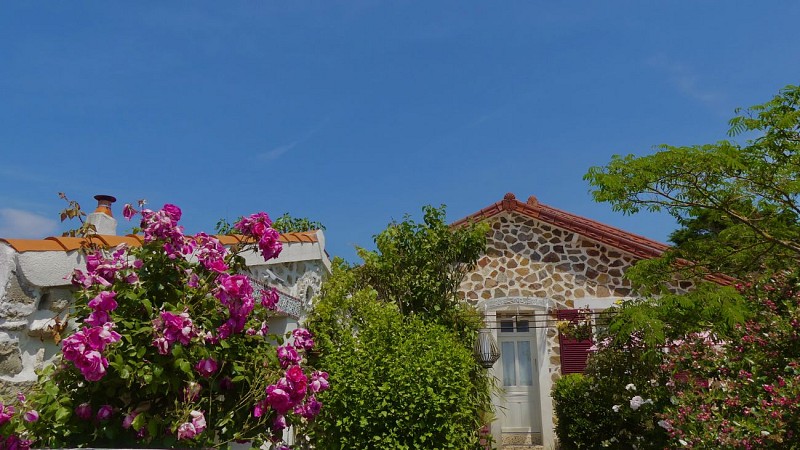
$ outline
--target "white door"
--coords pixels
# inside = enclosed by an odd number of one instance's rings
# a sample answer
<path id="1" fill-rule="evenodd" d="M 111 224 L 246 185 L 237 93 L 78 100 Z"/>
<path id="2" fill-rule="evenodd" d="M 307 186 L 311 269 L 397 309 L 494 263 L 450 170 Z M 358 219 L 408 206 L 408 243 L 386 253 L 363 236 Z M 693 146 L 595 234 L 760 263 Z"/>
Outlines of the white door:
<path id="1" fill-rule="evenodd" d="M 501 357 L 495 367 L 498 372 L 498 377 L 502 383 L 504 394 L 500 401 L 501 407 L 497 413 L 500 423 L 502 433 L 517 433 L 536 434 L 541 433 L 541 417 L 539 405 L 539 378 L 537 370 L 535 330 L 529 326 L 529 321 L 517 317 L 497 316 L 500 326 L 498 341 L 501 353 Z"/>

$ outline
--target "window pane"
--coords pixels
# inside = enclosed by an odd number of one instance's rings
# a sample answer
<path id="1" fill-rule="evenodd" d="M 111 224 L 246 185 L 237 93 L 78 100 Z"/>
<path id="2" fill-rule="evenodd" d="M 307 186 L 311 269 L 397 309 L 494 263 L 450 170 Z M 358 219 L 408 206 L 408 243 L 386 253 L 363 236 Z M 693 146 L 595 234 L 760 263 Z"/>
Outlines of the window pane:
<path id="1" fill-rule="evenodd" d="M 513 321 L 509 320 L 504 320 L 500 322 L 501 328 L 501 332 L 513 332 L 514 330 L 514 325 Z"/>
<path id="2" fill-rule="evenodd" d="M 528 332 L 529 330 L 529 321 L 527 320 L 519 320 L 517 323 L 517 332 Z"/>
<path id="3" fill-rule="evenodd" d="M 503 386 L 516 386 L 515 349 L 515 342 L 502 342 L 501 349 L 503 372 Z"/>
<path id="4" fill-rule="evenodd" d="M 532 359 L 530 341 L 517 341 L 519 372 L 519 385 L 528 386 L 533 386 L 533 380 Z"/>

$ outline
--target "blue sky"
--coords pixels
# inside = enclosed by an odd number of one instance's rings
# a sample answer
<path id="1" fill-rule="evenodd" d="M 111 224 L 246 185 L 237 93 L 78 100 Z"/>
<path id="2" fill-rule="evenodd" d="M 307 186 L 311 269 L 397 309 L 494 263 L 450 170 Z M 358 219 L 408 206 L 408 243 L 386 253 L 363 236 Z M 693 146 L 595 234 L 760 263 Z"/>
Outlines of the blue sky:
<path id="1" fill-rule="evenodd" d="M 648 154 L 656 144 L 691 145 L 723 140 L 733 109 L 765 102 L 783 86 L 800 82 L 799 4 L 795 2 L 664 1 L 486 2 L 378 2 L 362 0 L 295 2 L 3 2 L 0 13 L 0 236 L 41 238 L 64 229 L 57 221 L 60 190 L 92 210 L 96 193 L 116 195 L 121 204 L 145 197 L 154 208 L 170 202 L 183 208 L 186 231 L 212 230 L 215 221 L 263 210 L 276 217 L 286 211 L 326 223 L 329 253 L 355 261 L 353 245 L 369 246 L 373 235 L 408 212 L 418 218 L 422 204 L 446 204 L 451 221 L 468 215 L 513 192 L 522 200 L 533 194 L 544 203 L 663 241 L 675 225 L 668 217 L 649 215 L 623 216 L 593 202 L 582 177 L 590 166 L 606 164 L 613 154 Z"/>

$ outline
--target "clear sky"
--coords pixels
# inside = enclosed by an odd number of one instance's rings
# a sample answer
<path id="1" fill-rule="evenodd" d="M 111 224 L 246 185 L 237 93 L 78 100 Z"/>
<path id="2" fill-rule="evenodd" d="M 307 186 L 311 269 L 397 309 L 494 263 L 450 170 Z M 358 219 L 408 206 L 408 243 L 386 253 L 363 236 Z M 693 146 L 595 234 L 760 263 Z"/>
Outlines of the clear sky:
<path id="1" fill-rule="evenodd" d="M 3 2 L 0 6 L 0 237 L 38 238 L 61 233 L 59 190 L 93 210 L 95 193 L 116 195 L 118 217 L 123 203 L 146 197 L 153 208 L 171 202 L 183 208 L 187 232 L 210 231 L 218 220 L 263 210 L 276 217 L 286 211 L 326 223 L 329 253 L 355 261 L 353 245 L 370 246 L 372 235 L 408 212 L 418 218 L 422 204 L 448 204 L 448 219 L 456 220 L 501 199 L 509 191 L 524 201 L 532 193 L 544 203 L 663 241 L 675 224 L 664 216 L 623 216 L 593 202 L 582 177 L 590 166 L 605 164 L 613 154 L 649 153 L 655 144 L 691 145 L 723 140 L 733 110 L 766 101 L 785 85 L 800 83 L 800 3 L 793 1 L 746 2 L 732 1 L 452 1 L 360 1 Z M 120 217 L 122 232 L 130 228 Z"/>

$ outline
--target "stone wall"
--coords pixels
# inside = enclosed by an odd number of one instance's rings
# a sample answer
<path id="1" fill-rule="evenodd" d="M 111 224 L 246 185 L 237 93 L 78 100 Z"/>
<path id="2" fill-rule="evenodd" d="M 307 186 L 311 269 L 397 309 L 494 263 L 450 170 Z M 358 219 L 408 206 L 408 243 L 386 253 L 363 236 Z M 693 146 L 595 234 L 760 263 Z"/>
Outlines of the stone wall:
<path id="1" fill-rule="evenodd" d="M 280 264 L 259 266 L 251 268 L 253 275 L 267 282 L 271 285 L 302 301 L 306 311 L 311 305 L 311 299 L 319 294 L 322 282 L 328 273 L 326 266 L 319 260 L 289 262 Z M 266 271 L 267 269 L 276 276 L 277 280 L 272 278 Z"/>
<path id="2" fill-rule="evenodd" d="M 631 295 L 630 282 L 623 277 L 625 270 L 637 260 L 632 256 L 587 239 L 576 234 L 515 213 L 504 213 L 492 219 L 486 255 L 479 259 L 477 268 L 467 275 L 460 288 L 460 296 L 474 306 L 481 300 L 506 297 L 534 297 L 550 299 L 567 308 L 582 307 L 596 299 L 627 297 Z"/>

